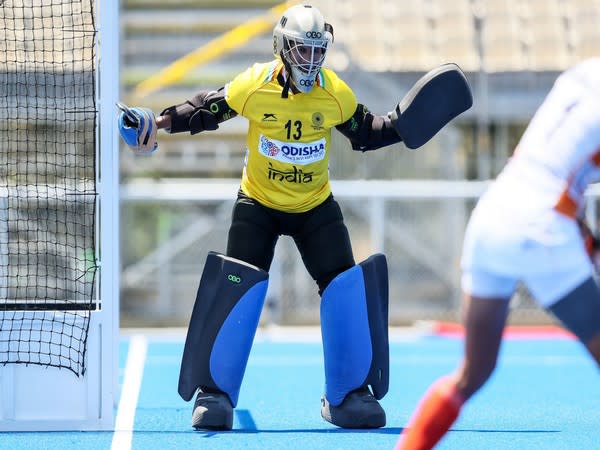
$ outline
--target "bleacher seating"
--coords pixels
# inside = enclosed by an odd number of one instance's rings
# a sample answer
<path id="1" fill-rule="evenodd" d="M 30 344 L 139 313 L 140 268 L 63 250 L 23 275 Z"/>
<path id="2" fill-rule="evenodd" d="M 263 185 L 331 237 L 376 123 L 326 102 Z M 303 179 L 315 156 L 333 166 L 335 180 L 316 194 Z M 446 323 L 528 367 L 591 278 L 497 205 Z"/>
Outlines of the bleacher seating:
<path id="1" fill-rule="evenodd" d="M 473 72 L 480 69 L 480 63 L 477 51 L 477 40 L 475 26 L 475 20 L 469 0 L 459 0 L 451 1 L 437 0 L 432 3 L 431 11 L 432 25 L 434 37 L 437 61 L 457 62 L 463 70 Z"/>
<path id="2" fill-rule="evenodd" d="M 486 69 L 492 71 L 561 70 L 588 52 L 581 50 L 598 43 L 600 8 L 599 0 L 408 0 L 400 2 L 389 0 L 314 0 L 313 4 L 319 7 L 335 26 L 336 44 L 332 52 L 345 51 L 356 66 L 369 71 L 428 70 L 434 61 L 455 59 L 470 71 L 479 70 L 482 57 L 493 62 Z M 132 83 L 144 77 L 150 71 L 193 50 L 212 38 L 275 5 L 277 1 L 228 1 L 220 9 L 217 2 L 202 1 L 194 3 L 183 0 L 169 2 L 169 9 L 157 7 L 160 3 L 149 0 L 125 0 L 123 17 L 125 36 L 123 43 L 125 69 L 131 76 L 127 77 Z M 253 42 L 239 51 L 235 59 L 236 66 L 255 59 L 269 57 L 270 46 L 264 47 L 266 40 Z M 229 67 L 224 78 L 235 70 L 225 57 L 215 68 Z M 477 22 L 483 25 L 482 36 L 478 35 Z"/>
<path id="3" fill-rule="evenodd" d="M 494 89 L 500 91 L 497 106 L 486 112 L 502 117 L 515 109 L 502 106 L 511 95 L 529 105 L 520 113 L 525 117 L 556 74 L 578 60 L 600 53 L 600 0 L 313 0 L 312 4 L 320 8 L 335 29 L 335 41 L 325 63 L 349 79 L 361 73 L 386 76 L 401 89 L 416 76 L 444 62 L 456 62 L 472 80 L 486 72 L 492 98 Z M 188 53 L 238 25 L 263 13 L 280 2 L 276 0 L 172 0 L 168 4 L 155 0 L 124 0 L 122 7 L 122 77 L 125 97 L 136 84 Z M 168 87 L 143 100 L 145 105 L 159 111 L 163 107 L 183 100 L 199 89 L 220 87 L 235 74 L 255 61 L 266 61 L 272 58 L 270 36 L 266 33 L 224 57 L 201 66 L 185 76 L 177 85 Z M 207 161 L 223 161 L 216 154 L 218 146 L 204 142 L 192 145 L 179 139 L 164 138 L 161 142 L 164 161 L 155 158 L 146 162 L 125 161 L 124 166 L 136 173 L 145 173 L 172 167 L 174 176 L 182 165 L 186 172 L 206 173 Z M 241 159 L 244 146 L 244 127 L 223 130 L 220 135 L 230 144 L 228 154 Z M 237 163 L 228 175 L 238 176 L 240 167 Z M 166 163 L 186 158 L 187 165 Z M 372 100 L 376 108 L 388 99 Z M 506 85 L 510 80 L 512 91 L 507 97 Z M 218 165 L 219 176 L 228 176 Z M 476 108 L 468 114 L 478 114 Z"/>
<path id="4" fill-rule="evenodd" d="M 600 1 L 596 0 L 576 0 L 569 2 L 568 11 L 568 19 L 572 35 L 573 45 L 573 51 L 577 59 L 600 55 Z"/>

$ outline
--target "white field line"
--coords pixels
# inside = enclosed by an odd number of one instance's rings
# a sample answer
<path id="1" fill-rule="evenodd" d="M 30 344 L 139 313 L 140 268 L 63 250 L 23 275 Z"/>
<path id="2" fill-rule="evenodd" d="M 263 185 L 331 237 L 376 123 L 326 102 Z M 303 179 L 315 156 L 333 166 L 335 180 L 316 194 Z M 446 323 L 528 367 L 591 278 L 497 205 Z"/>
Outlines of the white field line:
<path id="1" fill-rule="evenodd" d="M 131 449 L 134 420 L 143 374 L 147 351 L 147 337 L 137 334 L 131 337 L 125 371 L 123 384 L 116 418 L 111 450 L 127 450 Z"/>

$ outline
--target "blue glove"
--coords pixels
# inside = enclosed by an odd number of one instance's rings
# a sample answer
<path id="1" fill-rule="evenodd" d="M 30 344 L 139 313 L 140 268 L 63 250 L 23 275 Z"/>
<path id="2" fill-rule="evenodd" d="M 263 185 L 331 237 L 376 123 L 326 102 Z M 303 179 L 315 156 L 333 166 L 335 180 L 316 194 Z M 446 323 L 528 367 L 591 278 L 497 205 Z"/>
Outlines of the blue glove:
<path id="1" fill-rule="evenodd" d="M 133 107 L 128 109 L 129 114 L 123 111 L 119 114 L 118 121 L 119 133 L 125 142 L 136 154 L 145 155 L 152 154 L 158 148 L 158 143 L 156 139 L 157 129 L 155 115 L 150 109 L 146 108 Z M 136 121 L 132 120 L 131 115 L 135 116 Z"/>

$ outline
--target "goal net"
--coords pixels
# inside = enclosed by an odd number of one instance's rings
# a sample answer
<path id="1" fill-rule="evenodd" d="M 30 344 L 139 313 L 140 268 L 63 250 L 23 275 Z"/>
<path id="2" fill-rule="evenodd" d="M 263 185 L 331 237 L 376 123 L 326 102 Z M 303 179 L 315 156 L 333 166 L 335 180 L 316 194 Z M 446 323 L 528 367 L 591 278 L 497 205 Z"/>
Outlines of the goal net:
<path id="1" fill-rule="evenodd" d="M 91 0 L 69 0 L 46 2 L 11 0 L 0 7 L 0 20 L 5 26 L 0 32 L 0 85 L 7 87 L 0 98 L 0 149 L 2 157 L 0 168 L 1 207 L 0 212 L 0 239 L 2 243 L 1 283 L 2 289 L 0 327 L 3 331 L 0 347 L 0 363 L 41 364 L 67 368 L 80 375 L 85 372 L 84 355 L 90 311 L 96 308 L 93 293 L 96 268 L 94 216 L 96 195 L 95 172 L 96 118 L 94 41 L 96 33 Z"/>
<path id="2" fill-rule="evenodd" d="M 93 315 L 101 309 L 99 277 L 99 216 L 101 197 L 99 187 L 99 153 L 100 132 L 98 49 L 97 5 L 95 0 L 0 0 L 0 148 L 0 364 L 63 369 L 82 380 L 88 368 L 88 342 Z M 111 143 L 106 142 L 106 153 L 110 153 Z M 107 0 L 106 7 L 118 7 Z"/>

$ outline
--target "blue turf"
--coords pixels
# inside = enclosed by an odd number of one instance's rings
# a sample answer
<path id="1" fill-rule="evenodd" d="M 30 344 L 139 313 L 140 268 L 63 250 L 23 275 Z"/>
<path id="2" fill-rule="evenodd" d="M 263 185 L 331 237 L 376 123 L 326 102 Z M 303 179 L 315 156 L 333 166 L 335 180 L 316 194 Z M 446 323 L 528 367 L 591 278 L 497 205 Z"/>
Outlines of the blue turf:
<path id="1" fill-rule="evenodd" d="M 177 394 L 178 374 L 183 342 L 162 342 L 151 337 L 136 415 L 132 449 L 209 449 L 222 450 L 245 449 L 361 449 L 392 449 L 415 404 L 432 381 L 453 369 L 462 350 L 462 341 L 450 338 L 429 337 L 391 343 L 391 392 L 381 401 L 388 414 L 388 427 L 379 430 L 357 431 L 338 429 L 320 419 L 319 401 L 323 388 L 323 365 L 321 344 L 317 343 L 282 343 L 257 341 L 253 347 L 240 395 L 232 432 L 194 432 L 190 425 L 192 404 L 183 401 Z M 578 449 L 599 449 L 600 391 L 597 369 L 579 344 L 569 340 L 509 340 L 504 342 L 497 371 L 487 386 L 466 405 L 461 416 L 439 446 L 439 450 L 490 449 Z M 112 433 L 54 433 L 0 433 L 0 449 L 110 449 Z M 121 345 L 120 366 L 125 366 L 127 343 L 125 339 Z"/>

